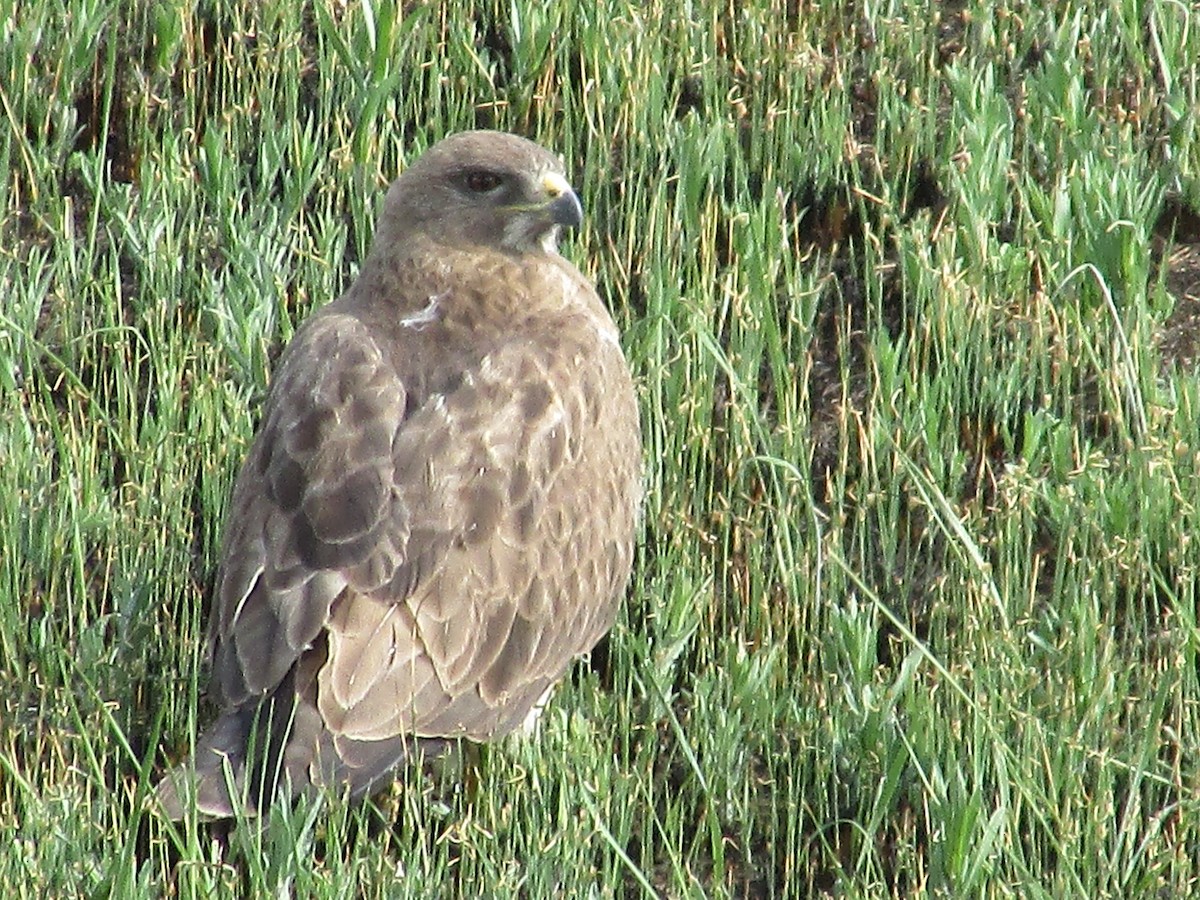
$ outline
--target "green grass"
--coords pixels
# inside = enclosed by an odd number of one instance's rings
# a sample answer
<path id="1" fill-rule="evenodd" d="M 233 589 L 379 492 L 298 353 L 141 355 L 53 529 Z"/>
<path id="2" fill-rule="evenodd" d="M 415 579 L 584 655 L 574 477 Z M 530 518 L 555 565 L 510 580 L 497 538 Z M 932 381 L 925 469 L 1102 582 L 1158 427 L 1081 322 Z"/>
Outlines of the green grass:
<path id="1" fill-rule="evenodd" d="M 1200 378 L 1158 351 L 1186 300 L 1171 293 L 1161 241 L 1199 239 L 1171 231 L 1170 204 L 1200 210 L 1200 16 L 1186 2 L 1002 4 L 967 11 L 918 3 L 419 3 L 405 16 L 386 3 L 0 2 L 0 813 L 0 882 L 27 896 L 568 897 L 1160 897 L 1200 892 Z M 386 182 L 439 136 L 471 126 L 529 134 L 563 154 L 589 215 L 564 251 L 595 279 L 618 320 L 640 386 L 649 470 L 644 532 L 628 603 L 606 647 L 557 694 L 534 741 L 487 748 L 475 770 L 408 774 L 378 809 L 348 807 L 335 797 L 277 812 L 266 828 L 165 824 L 143 809 L 148 791 L 214 712 L 203 700 L 202 644 L 225 503 L 277 355 L 300 320 L 355 277 Z"/>

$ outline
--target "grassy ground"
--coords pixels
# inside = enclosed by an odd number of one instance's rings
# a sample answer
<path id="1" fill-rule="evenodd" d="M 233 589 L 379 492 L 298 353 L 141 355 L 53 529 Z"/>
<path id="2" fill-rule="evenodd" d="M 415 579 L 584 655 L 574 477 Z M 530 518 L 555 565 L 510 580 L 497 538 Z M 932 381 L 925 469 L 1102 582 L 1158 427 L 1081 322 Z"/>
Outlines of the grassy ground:
<path id="1" fill-rule="evenodd" d="M 575 897 L 1176 897 L 1200 892 L 1200 379 L 1200 15 L 1185 2 L 996 3 L 986 11 L 921 3 L 418 3 L 402 17 L 381 2 L 0 2 L 0 883 L 26 896 Z M 611 302 L 640 383 L 650 496 L 634 583 L 615 633 L 555 698 L 536 741 L 490 748 L 475 769 L 436 780 L 413 773 L 375 809 L 349 809 L 335 798 L 277 814 L 266 828 L 169 827 L 143 810 L 149 787 L 213 712 L 203 701 L 202 637 L 225 501 L 277 354 L 303 316 L 354 278 L 384 186 L 414 154 L 445 133 L 477 125 L 525 132 L 563 153 L 589 212 L 585 229 L 565 247 Z"/>

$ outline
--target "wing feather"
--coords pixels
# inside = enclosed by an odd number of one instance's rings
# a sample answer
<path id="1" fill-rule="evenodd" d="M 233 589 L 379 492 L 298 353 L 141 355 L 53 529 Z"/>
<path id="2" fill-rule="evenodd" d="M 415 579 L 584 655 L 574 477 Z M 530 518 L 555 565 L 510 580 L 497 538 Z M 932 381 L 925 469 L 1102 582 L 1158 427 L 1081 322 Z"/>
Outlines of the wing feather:
<path id="1" fill-rule="evenodd" d="M 362 637 L 330 622 L 332 664 L 322 671 L 319 694 L 330 718 L 338 713 L 331 707 L 353 700 L 364 708 L 341 718 L 341 733 L 355 740 L 396 729 L 413 734 L 489 738 L 518 726 L 528 710 L 578 653 L 589 648 L 612 621 L 616 600 L 614 588 L 578 571 L 593 550 L 580 549 L 580 533 L 612 530 L 612 543 L 627 544 L 637 493 L 637 447 L 610 448 L 595 430 L 589 407 L 600 395 L 599 379 L 612 376 L 608 371 L 555 371 L 550 364 L 534 365 L 525 346 L 491 355 L 449 395 L 418 410 L 394 444 L 405 448 L 405 457 L 425 460 L 413 483 L 403 479 L 397 489 L 425 526 L 440 522 L 444 529 L 415 552 L 418 557 L 436 546 L 441 553 L 425 562 L 419 577 L 401 577 L 373 595 L 351 598 L 354 605 L 405 605 L 410 615 L 389 617 L 390 662 L 370 667 L 371 688 L 350 698 L 337 685 L 348 676 L 337 659 Z M 628 458 L 614 467 L 621 485 L 574 482 L 569 477 L 572 466 L 597 464 L 583 458 L 589 447 Z M 605 521 L 597 493 L 621 493 L 624 506 Z M 594 605 L 601 608 L 593 618 L 583 612 Z M 426 681 L 432 671 L 438 690 Z"/>
<path id="2" fill-rule="evenodd" d="M 254 702 L 275 688 L 324 627 L 333 603 L 347 590 L 378 586 L 396 567 L 385 559 L 405 544 L 407 515 L 394 500 L 390 476 L 391 437 L 399 428 L 406 408 L 404 388 L 359 321 L 344 315 L 317 315 L 299 332 L 282 361 L 261 426 L 235 489 L 218 590 L 213 640 L 214 676 L 220 700 L 227 708 Z"/>
<path id="3" fill-rule="evenodd" d="M 551 342 L 540 358 L 522 344 L 499 348 L 451 381 L 446 392 L 414 397 L 367 327 L 350 315 L 317 315 L 297 336 L 284 359 L 261 429 L 235 493 L 237 527 L 224 560 L 214 667 L 222 698 L 235 707 L 271 691 L 323 631 L 328 639 L 327 659 L 317 672 L 316 702 L 328 730 L 350 741 L 380 740 L 402 734 L 488 738 L 512 729 L 571 661 L 611 625 L 616 597 L 579 541 L 608 537 L 616 553 L 625 555 L 637 493 L 637 444 L 614 446 L 598 429 L 606 379 L 629 377 L 615 344 L 610 354 L 565 353 Z M 620 485 L 571 478 L 574 470 L 612 469 Z"/>

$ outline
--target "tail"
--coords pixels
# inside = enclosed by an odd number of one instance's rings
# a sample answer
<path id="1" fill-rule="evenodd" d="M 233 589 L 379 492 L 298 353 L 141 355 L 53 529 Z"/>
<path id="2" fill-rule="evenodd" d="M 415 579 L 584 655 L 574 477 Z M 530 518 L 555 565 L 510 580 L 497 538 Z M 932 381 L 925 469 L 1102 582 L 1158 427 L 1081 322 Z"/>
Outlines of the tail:
<path id="1" fill-rule="evenodd" d="M 277 797 L 291 798 L 318 785 L 348 790 L 352 797 L 364 797 L 391 778 L 395 771 L 415 754 L 429 758 L 444 754 L 453 743 L 447 740 L 399 736 L 377 741 L 356 740 L 329 731 L 311 699 L 294 694 L 290 675 L 273 695 L 255 707 L 226 712 L 203 734 L 190 761 L 171 770 L 157 785 L 156 796 L 162 814 L 172 820 L 182 819 L 188 809 L 194 807 L 202 819 L 221 819 L 244 816 L 253 817 L 266 812 Z"/>
<path id="2" fill-rule="evenodd" d="M 295 795 L 307 785 L 302 777 L 303 765 L 295 766 L 300 734 L 296 727 L 300 704 L 280 702 L 278 693 L 257 706 L 224 712 L 202 736 L 191 759 L 167 773 L 156 787 L 157 800 L 163 814 L 170 819 L 182 819 L 189 808 L 195 807 L 202 819 L 219 819 L 240 816 L 255 816 L 264 811 L 277 794 Z"/>

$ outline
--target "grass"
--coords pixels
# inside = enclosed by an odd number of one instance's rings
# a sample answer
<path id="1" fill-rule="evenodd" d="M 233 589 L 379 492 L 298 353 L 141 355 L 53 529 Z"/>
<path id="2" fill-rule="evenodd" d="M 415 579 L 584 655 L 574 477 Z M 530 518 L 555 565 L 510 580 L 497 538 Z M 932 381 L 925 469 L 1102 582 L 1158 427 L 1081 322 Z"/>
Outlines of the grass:
<path id="1" fill-rule="evenodd" d="M 1199 268 L 1178 252 L 1200 244 L 1200 17 L 1184 2 L 989 5 L 726 3 L 440 3 L 204 3 L 0 1 L 0 717 L 0 881 L 29 896 L 1113 897 L 1186 896 L 1200 891 L 1200 627 L 1200 378 L 1188 357 L 1167 351 L 1193 340 Z M 365 810 L 330 797 L 277 812 L 267 827 L 168 826 L 143 810 L 148 790 L 213 713 L 203 700 L 202 644 L 224 506 L 277 356 L 299 320 L 350 282 L 367 247 L 384 185 L 441 135 L 470 126 L 515 129 L 563 153 L 589 214 L 567 249 L 613 308 L 641 389 L 650 488 L 634 583 L 615 632 L 555 697 L 536 740 L 488 748 L 475 769 L 402 774 L 398 789 Z"/>

